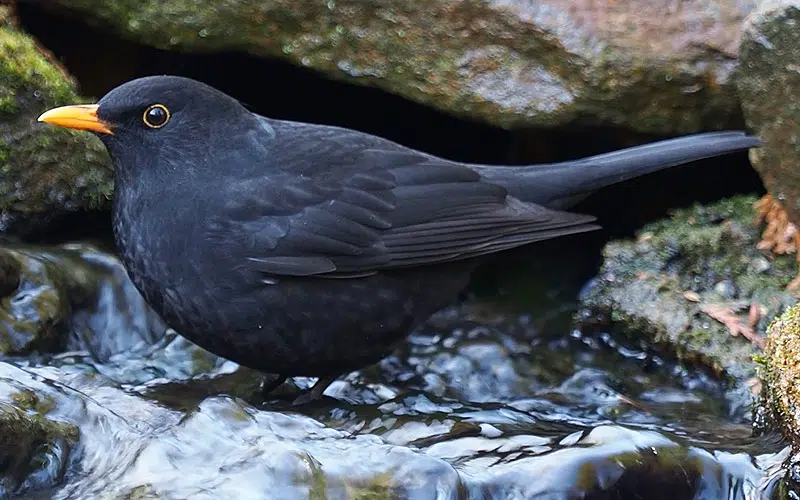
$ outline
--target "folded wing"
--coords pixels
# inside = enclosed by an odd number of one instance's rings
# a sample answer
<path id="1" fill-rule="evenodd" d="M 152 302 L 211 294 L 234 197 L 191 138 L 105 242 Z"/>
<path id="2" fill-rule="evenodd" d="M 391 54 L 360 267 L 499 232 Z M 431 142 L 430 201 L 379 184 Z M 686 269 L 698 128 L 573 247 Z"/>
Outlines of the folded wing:
<path id="1" fill-rule="evenodd" d="M 231 186 L 237 196 L 226 196 L 230 201 L 224 215 L 213 221 L 208 236 L 225 246 L 216 250 L 234 254 L 255 270 L 269 276 L 311 276 L 342 278 L 370 275 L 380 271 L 467 259 L 562 235 L 596 229 L 590 216 L 555 211 L 509 197 L 505 188 L 487 181 L 469 167 L 409 152 L 374 150 L 363 150 L 352 166 L 310 176 L 278 174 Z"/>

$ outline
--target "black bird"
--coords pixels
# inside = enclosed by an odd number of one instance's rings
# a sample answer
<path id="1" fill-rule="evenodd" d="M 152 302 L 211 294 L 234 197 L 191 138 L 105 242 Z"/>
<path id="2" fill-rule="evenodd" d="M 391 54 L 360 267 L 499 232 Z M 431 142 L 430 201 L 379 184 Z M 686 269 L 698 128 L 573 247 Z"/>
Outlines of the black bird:
<path id="1" fill-rule="evenodd" d="M 601 187 L 683 163 L 758 146 L 758 139 L 739 132 L 718 132 L 693 135 L 568 162 L 517 167 L 464 164 L 432 156 L 368 134 L 342 128 L 270 119 L 252 113 L 231 97 L 205 84 L 181 77 L 157 76 L 132 80 L 112 90 L 95 105 L 66 106 L 43 113 L 39 121 L 95 133 L 109 150 L 115 169 L 113 229 L 123 263 L 144 298 L 174 330 L 213 353 L 258 370 L 280 375 L 269 391 L 289 376 L 317 376 L 320 380 L 300 400 L 316 399 L 337 376 L 380 360 L 416 326 L 455 299 L 482 256 L 550 238 L 597 229 L 591 216 L 561 212 L 574 198 Z"/>

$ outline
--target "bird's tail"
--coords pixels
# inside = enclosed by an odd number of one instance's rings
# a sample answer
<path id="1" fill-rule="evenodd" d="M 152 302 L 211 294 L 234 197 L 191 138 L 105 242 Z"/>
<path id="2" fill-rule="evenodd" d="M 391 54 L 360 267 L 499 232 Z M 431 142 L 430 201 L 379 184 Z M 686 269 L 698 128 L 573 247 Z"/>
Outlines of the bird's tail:
<path id="1" fill-rule="evenodd" d="M 677 165 L 760 146 L 759 139 L 739 131 L 725 131 L 698 134 L 656 142 L 572 161 L 551 164 L 502 168 L 482 167 L 478 170 L 487 178 L 504 186 L 514 196 L 522 200 L 562 209 L 568 200 L 606 186 Z"/>

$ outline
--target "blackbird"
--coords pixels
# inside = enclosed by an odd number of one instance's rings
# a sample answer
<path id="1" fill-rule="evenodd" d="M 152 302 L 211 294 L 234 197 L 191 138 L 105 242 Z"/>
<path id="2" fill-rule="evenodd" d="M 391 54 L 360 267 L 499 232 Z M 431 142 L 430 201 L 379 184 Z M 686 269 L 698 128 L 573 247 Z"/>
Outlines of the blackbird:
<path id="1" fill-rule="evenodd" d="M 566 162 L 526 166 L 496 166 L 459 163 L 417 151 L 382 138 L 349 129 L 265 118 L 249 111 L 235 99 L 199 81 L 173 76 L 155 76 L 132 80 L 110 91 L 97 104 L 66 106 L 44 112 L 39 121 L 95 133 L 106 146 L 115 167 L 113 230 L 121 259 L 138 291 L 169 326 L 206 350 L 259 371 L 280 375 L 265 391 L 275 388 L 288 376 L 315 376 L 320 380 L 296 402 L 315 400 L 337 376 L 379 361 L 416 326 L 456 299 L 482 256 L 547 239 L 597 229 L 591 216 L 560 211 L 594 189 L 683 163 L 758 146 L 760 140 L 737 131 L 703 133 Z"/>

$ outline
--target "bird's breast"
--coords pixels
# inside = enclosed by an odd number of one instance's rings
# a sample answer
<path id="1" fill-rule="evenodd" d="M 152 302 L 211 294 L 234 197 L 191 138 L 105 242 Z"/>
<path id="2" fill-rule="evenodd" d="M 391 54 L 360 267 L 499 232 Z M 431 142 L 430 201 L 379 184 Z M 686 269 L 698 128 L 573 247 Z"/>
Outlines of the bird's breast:
<path id="1" fill-rule="evenodd" d="M 197 236 L 197 221 L 169 208 L 169 204 L 149 198 L 122 193 L 120 197 L 115 199 L 113 215 L 113 232 L 120 255 L 131 279 L 146 299 L 155 309 L 163 300 L 165 291 L 171 288 L 178 289 L 185 287 L 189 281 L 197 279 L 198 273 L 192 271 L 194 253 L 191 248 L 198 245 Z"/>

